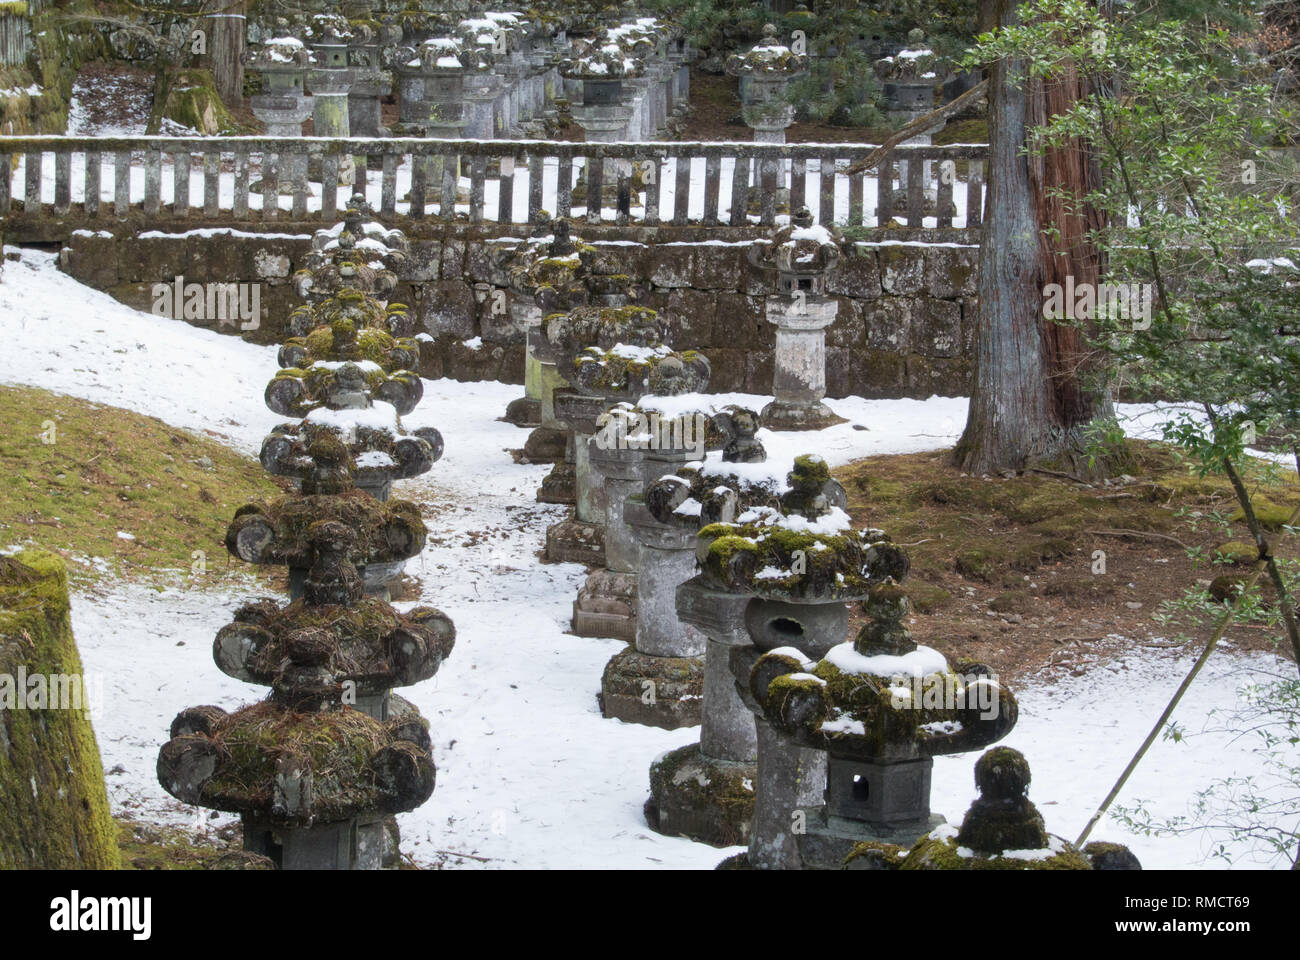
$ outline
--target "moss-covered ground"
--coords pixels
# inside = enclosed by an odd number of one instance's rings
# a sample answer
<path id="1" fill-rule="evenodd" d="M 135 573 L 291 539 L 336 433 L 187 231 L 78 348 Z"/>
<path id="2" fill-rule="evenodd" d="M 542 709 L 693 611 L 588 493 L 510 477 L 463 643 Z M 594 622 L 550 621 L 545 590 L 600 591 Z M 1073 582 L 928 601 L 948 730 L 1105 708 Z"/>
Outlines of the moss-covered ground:
<path id="1" fill-rule="evenodd" d="M 197 550 L 203 552 L 205 584 L 217 584 L 225 577 L 253 575 L 254 569 L 228 558 L 223 541 L 226 527 L 240 504 L 277 495 L 278 489 L 256 461 L 210 439 L 131 412 L 31 388 L 1 386 L 0 406 L 5 412 L 0 442 L 0 546 L 28 543 L 56 552 L 65 557 L 73 583 L 105 573 L 150 582 L 194 574 Z"/>
<path id="2" fill-rule="evenodd" d="M 1007 676 L 1050 664 L 1079 672 L 1118 636 L 1159 644 L 1174 631 L 1153 619 L 1165 601 L 1177 600 L 1188 589 L 1205 591 L 1241 574 L 1255 551 L 1226 478 L 1196 475 L 1163 444 L 1129 443 L 1121 477 L 1091 486 L 1041 472 L 992 479 L 966 477 L 950 465 L 948 451 L 868 458 L 834 471 L 848 492 L 850 511 L 857 524 L 881 527 L 908 550 L 912 564 L 907 589 L 912 601 L 914 639 L 949 653 L 983 660 Z M 1292 509 L 1300 500 L 1294 471 L 1256 471 L 1247 474 L 1256 507 Z M 1279 631 L 1258 621 L 1235 625 L 1227 636 L 1240 646 L 1273 650 Z M 1275 554 L 1292 559 L 1300 554 L 1295 537 L 1274 532 L 1270 537 Z"/>

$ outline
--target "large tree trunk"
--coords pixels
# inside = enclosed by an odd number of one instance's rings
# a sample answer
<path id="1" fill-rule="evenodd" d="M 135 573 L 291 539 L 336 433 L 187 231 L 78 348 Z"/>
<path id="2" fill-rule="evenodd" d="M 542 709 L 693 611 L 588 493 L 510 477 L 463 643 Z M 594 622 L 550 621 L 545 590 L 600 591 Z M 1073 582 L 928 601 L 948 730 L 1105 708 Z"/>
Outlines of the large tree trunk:
<path id="1" fill-rule="evenodd" d="M 1088 211 L 1068 210 L 1063 202 L 1046 194 L 1058 186 L 1077 196 L 1087 193 L 1099 174 L 1085 143 L 1076 143 L 1038 157 L 1023 153 L 1028 130 L 1064 109 L 1083 92 L 1076 76 L 1067 71 L 1047 82 L 1012 83 L 1021 75 L 1021 63 L 1011 60 L 990 65 L 988 91 L 990 144 L 988 209 L 980 253 L 979 314 L 972 395 L 966 428 L 955 450 L 955 461 L 964 471 L 980 475 L 1022 470 L 1037 464 L 1073 473 L 1105 471 L 1102 462 L 1088 463 L 1081 430 L 1092 418 L 1112 412 L 1108 395 L 1084 384 L 1090 366 L 1080 329 L 1044 318 L 1044 287 L 1073 275 L 1075 285 L 1097 282 L 1100 265 L 1096 251 L 1085 235 L 1095 218 Z M 1018 23 L 1016 0 L 993 0 L 985 5 L 985 28 Z M 1058 235 L 1044 233 L 1043 226 L 1052 226 Z"/>
<path id="2" fill-rule="evenodd" d="M 245 50 L 247 23 L 244 16 L 247 8 L 247 0 L 215 0 L 214 15 L 207 20 L 212 25 L 208 36 L 210 65 L 217 93 L 227 106 L 239 106 L 243 97 L 243 55 Z"/>

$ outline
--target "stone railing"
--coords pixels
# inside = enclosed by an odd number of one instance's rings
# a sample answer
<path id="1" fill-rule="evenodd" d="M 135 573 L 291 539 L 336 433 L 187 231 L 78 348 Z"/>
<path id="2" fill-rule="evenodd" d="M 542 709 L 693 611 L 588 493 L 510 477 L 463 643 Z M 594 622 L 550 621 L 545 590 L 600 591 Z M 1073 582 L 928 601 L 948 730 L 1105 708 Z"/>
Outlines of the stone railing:
<path id="1" fill-rule="evenodd" d="M 982 223 L 987 145 L 901 146 L 887 154 L 875 170 L 846 177 L 844 170 L 873 151 L 868 144 L 762 144 L 735 142 L 582 143 L 537 141 L 327 138 L 31 137 L 0 137 L 0 169 L 11 168 L 11 178 L 0 177 L 0 212 L 10 239 L 55 240 L 74 228 L 115 219 L 184 222 L 192 226 L 266 222 L 331 223 L 361 183 L 375 211 L 387 219 L 447 219 L 497 227 L 504 234 L 532 222 L 539 210 L 585 220 L 587 224 L 732 228 L 769 226 L 792 205 L 807 205 L 818 223 L 871 228 L 887 225 L 897 239 L 970 240 Z M 356 185 L 338 183 L 341 158 L 356 160 Z M 308 168 L 307 180 L 289 174 Z"/>

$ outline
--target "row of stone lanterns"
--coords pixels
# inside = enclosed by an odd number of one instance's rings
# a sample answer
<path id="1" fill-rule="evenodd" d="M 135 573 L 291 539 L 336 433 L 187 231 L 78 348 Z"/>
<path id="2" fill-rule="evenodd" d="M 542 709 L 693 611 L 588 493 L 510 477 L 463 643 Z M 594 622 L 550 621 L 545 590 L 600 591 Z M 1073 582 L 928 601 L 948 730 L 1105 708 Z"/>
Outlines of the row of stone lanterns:
<path id="1" fill-rule="evenodd" d="M 156 763 L 159 782 L 170 794 L 185 802 L 240 814 L 246 865 L 292 869 L 376 869 L 397 863 L 396 814 L 422 805 L 434 790 L 435 771 L 427 722 L 392 689 L 426 680 L 436 672 L 455 644 L 455 625 L 441 610 L 421 605 L 400 613 L 389 603 L 389 589 L 406 561 L 422 551 L 427 533 L 416 505 L 389 497 L 393 480 L 427 472 L 442 453 L 442 437 L 430 428 L 407 434 L 399 419 L 421 399 L 421 381 L 411 370 L 419 351 L 405 309 L 386 300 L 405 261 L 406 238 L 374 224 L 362 198 L 354 197 L 343 224 L 316 234 L 307 267 L 294 277 L 296 290 L 308 301 L 291 316 L 292 336 L 278 352 L 281 369 L 266 387 L 266 403 L 277 413 L 298 419 L 278 426 L 262 445 L 261 460 L 270 473 L 295 478 L 298 492 L 240 508 L 226 533 L 227 548 L 240 560 L 288 567 L 290 598 L 285 606 L 268 598 L 244 605 L 216 637 L 212 652 L 218 668 L 236 679 L 271 687 L 267 700 L 229 712 L 212 705 L 184 709 L 176 718 Z"/>
<path id="2" fill-rule="evenodd" d="M 686 113 L 689 96 L 689 64 L 694 54 L 679 28 L 653 18 L 635 16 L 635 10 L 620 12 L 611 8 L 608 25 L 577 45 L 572 55 L 561 62 L 559 69 L 572 94 L 572 114 L 590 142 L 647 141 L 665 138 L 675 123 Z"/>
<path id="3" fill-rule="evenodd" d="M 646 822 L 661 832 L 722 846 L 747 844 L 747 852 L 720 865 L 761 869 L 954 869 L 1043 865 L 1055 868 L 1134 867 L 1136 860 L 1124 849 L 1077 851 L 1045 831 L 1025 796 L 1029 771 L 1021 756 L 1002 747 L 981 758 L 976 775 L 983 794 L 958 832 L 929 808 L 933 757 L 977 749 L 1003 738 L 1017 722 L 1017 701 L 984 664 L 948 658 L 913 641 L 907 626 L 907 556 L 882 530 L 853 528 L 844 491 L 815 453 L 795 458 L 783 482 L 768 470 L 738 467 L 764 461 L 757 413 L 733 407 L 715 413 L 697 393 L 707 384 L 707 366 L 695 354 L 668 350 L 657 313 L 630 302 L 627 281 L 594 247 L 571 239 L 560 221 L 522 247 L 509 272 L 539 360 L 553 372 L 535 377 L 541 419 L 567 432 L 567 463 L 556 468 L 577 504 L 574 519 L 548 529 L 547 554 L 595 566 L 575 605 L 574 631 L 633 641 L 610 660 L 601 679 L 601 710 L 607 718 L 670 728 L 700 724 L 700 741 L 658 757 L 650 766 Z M 789 225 L 756 247 L 752 262 L 777 274 L 768 314 L 778 331 L 774 402 L 764 412 L 764 423 L 779 429 L 820 429 L 831 415 L 824 405 L 824 328 L 835 316 L 824 278 L 839 262 L 840 239 L 800 210 Z M 855 637 L 847 638 L 852 604 L 867 618 Z"/>
<path id="4" fill-rule="evenodd" d="M 684 110 L 689 91 L 690 50 L 680 31 L 652 18 L 621 19 L 615 10 L 613 25 L 601 27 L 595 40 L 580 41 L 576 55 L 564 30 L 513 12 L 475 12 L 461 20 L 423 25 L 411 35 L 390 19 L 376 29 L 363 21 L 349 21 L 338 15 L 316 15 L 299 29 L 306 41 L 287 35 L 263 38 L 248 66 L 264 76 L 263 95 L 255 99 L 254 112 L 280 135 L 297 135 L 310 107 L 317 136 L 383 136 L 388 132 L 381 123 L 380 100 L 392 90 L 389 69 L 395 76 L 399 102 L 399 133 L 420 136 L 463 136 L 474 140 L 544 135 L 558 117 L 557 106 L 568 99 L 586 103 L 580 68 L 561 81 L 560 63 L 581 60 L 591 46 L 615 44 L 637 62 L 635 86 L 627 89 L 627 109 L 618 139 L 648 140 L 665 133 L 672 118 Z M 598 92 L 593 91 L 592 103 L 602 102 Z M 427 126 L 450 128 L 426 133 Z"/>

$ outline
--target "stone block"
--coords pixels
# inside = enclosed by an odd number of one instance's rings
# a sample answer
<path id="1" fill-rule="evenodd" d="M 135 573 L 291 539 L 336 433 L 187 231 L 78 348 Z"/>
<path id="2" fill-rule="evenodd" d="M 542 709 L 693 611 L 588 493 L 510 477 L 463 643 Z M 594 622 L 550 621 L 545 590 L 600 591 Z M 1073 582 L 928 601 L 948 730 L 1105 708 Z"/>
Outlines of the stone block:
<path id="1" fill-rule="evenodd" d="M 910 340 L 912 321 L 911 309 L 912 301 L 906 298 L 887 296 L 878 300 L 859 303 L 857 307 L 860 312 L 864 329 L 864 345 L 870 350 L 903 353 L 907 351 Z"/>
<path id="2" fill-rule="evenodd" d="M 691 286 L 693 247 L 688 245 L 657 245 L 650 247 L 645 259 L 645 270 L 648 282 L 652 287 L 664 289 L 676 289 Z"/>
<path id="3" fill-rule="evenodd" d="M 963 358 L 939 358 L 910 354 L 906 359 L 905 396 L 924 398 L 934 395 L 947 396 L 967 396 L 969 392 L 969 363 Z"/>
<path id="4" fill-rule="evenodd" d="M 748 267 L 744 257 L 748 246 L 736 246 L 712 244 L 697 244 L 694 249 L 691 287 L 703 290 L 737 291 L 741 289 L 742 269 Z"/>
<path id="5" fill-rule="evenodd" d="M 850 387 L 849 393 L 867 398 L 892 398 L 901 396 L 906 377 L 906 365 L 904 357 L 895 352 L 869 349 L 850 351 Z"/>
<path id="6" fill-rule="evenodd" d="M 713 300 L 712 342 L 722 346 L 745 349 L 752 351 L 771 351 L 775 344 L 775 326 L 765 320 L 765 305 L 762 298 L 735 294 L 719 294 Z"/>
<path id="7" fill-rule="evenodd" d="M 510 245 L 504 244 L 472 241 L 467 245 L 465 260 L 465 279 L 474 283 L 486 283 L 502 287 L 507 286 L 506 264 L 512 249 Z"/>
<path id="8" fill-rule="evenodd" d="M 178 275 L 185 275 L 190 265 L 190 259 L 185 238 L 174 236 L 138 237 L 121 245 L 119 279 L 126 283 L 143 283 L 168 282 Z"/>
<path id="9" fill-rule="evenodd" d="M 674 289 L 667 297 L 662 312 L 669 321 L 672 331 L 671 342 L 677 350 L 691 349 L 714 343 L 714 325 L 718 299 L 715 295 L 692 289 Z"/>
<path id="10" fill-rule="evenodd" d="M 427 282 L 441 279 L 442 244 L 436 240 L 421 240 L 410 244 L 407 260 L 403 273 L 403 279 L 412 282 Z"/>
<path id="11" fill-rule="evenodd" d="M 441 245 L 441 257 L 440 278 L 444 280 L 461 280 L 466 278 L 466 241 L 456 238 L 446 238 Z"/>
<path id="12" fill-rule="evenodd" d="M 434 336 L 449 335 L 461 339 L 469 339 L 475 335 L 475 323 L 478 307 L 472 289 L 468 283 L 460 280 L 443 280 L 424 285 L 422 298 L 416 309 L 425 330 Z"/>
<path id="13" fill-rule="evenodd" d="M 836 297 L 837 309 L 835 321 L 826 330 L 826 342 L 829 346 L 846 347 L 862 346 L 864 341 L 864 326 L 857 302 L 847 297 Z"/>
<path id="14" fill-rule="evenodd" d="M 761 395 L 771 395 L 773 388 L 774 365 L 773 354 L 770 349 L 763 352 L 746 352 L 746 365 L 745 392 L 753 393 Z"/>
<path id="15" fill-rule="evenodd" d="M 926 249 L 924 256 L 924 292 L 929 296 L 946 299 L 974 296 L 977 291 L 978 247 L 934 246 Z"/>
<path id="16" fill-rule="evenodd" d="M 916 246 L 892 244 L 877 247 L 877 256 L 879 264 L 882 291 L 885 295 L 908 296 L 920 294 L 924 290 L 925 269 L 924 248 Z"/>
<path id="17" fill-rule="evenodd" d="M 863 245 L 849 245 L 837 267 L 827 275 L 827 293 L 849 297 L 860 300 L 876 299 L 882 295 L 881 272 L 875 248 Z"/>
<path id="18" fill-rule="evenodd" d="M 962 353 L 961 331 L 961 307 L 956 301 L 925 298 L 917 298 L 911 304 L 911 334 L 910 347 L 915 353 L 932 357 L 956 357 Z"/>
<path id="19" fill-rule="evenodd" d="M 105 290 L 119 283 L 118 254 L 121 245 L 117 239 L 106 231 L 88 235 L 84 232 L 78 231 L 69 238 L 68 246 L 61 251 L 60 268 L 80 282 L 100 290 Z"/>
<path id="20" fill-rule="evenodd" d="M 711 373 L 709 391 L 716 393 L 743 392 L 745 388 L 747 365 L 747 351 L 742 350 L 710 347 L 703 351 L 711 365 Z"/>

